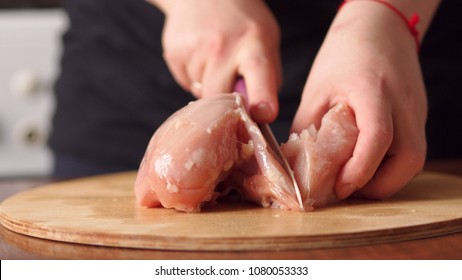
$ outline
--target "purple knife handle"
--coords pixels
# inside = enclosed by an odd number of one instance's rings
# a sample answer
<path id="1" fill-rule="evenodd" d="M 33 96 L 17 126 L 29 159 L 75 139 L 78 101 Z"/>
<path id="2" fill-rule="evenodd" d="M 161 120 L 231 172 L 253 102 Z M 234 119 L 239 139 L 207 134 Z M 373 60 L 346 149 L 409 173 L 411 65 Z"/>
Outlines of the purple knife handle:
<path id="1" fill-rule="evenodd" d="M 247 94 L 245 82 L 243 78 L 242 77 L 238 77 L 234 86 L 234 91 L 239 93 L 243 95 L 243 96 L 247 98 Z"/>
<path id="2" fill-rule="evenodd" d="M 244 101 L 247 111 L 249 108 L 248 101 L 248 97 L 247 93 L 246 86 L 244 79 L 242 77 L 238 77 L 234 86 L 234 92 L 236 92 L 240 94 L 244 97 Z"/>

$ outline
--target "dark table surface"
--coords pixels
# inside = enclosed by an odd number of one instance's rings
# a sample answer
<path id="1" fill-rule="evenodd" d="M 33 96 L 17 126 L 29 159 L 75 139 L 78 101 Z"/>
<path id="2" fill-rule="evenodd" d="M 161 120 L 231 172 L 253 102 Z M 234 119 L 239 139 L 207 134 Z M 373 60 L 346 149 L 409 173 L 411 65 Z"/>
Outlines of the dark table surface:
<path id="1" fill-rule="evenodd" d="M 371 245 L 334 248 L 287 251 L 247 252 L 188 252 L 115 248 L 98 246 L 84 245 L 53 241 L 30 237 L 12 232 L 0 226 L 0 259 L 128 259 L 462 259 L 462 232 L 436 237 L 409 241 Z M 16 193 L 45 184 L 51 180 L 40 178 L 30 179 L 0 179 L 0 201 Z M 453 174 L 462 176 L 462 160 L 441 160 L 427 163 L 425 170 Z"/>

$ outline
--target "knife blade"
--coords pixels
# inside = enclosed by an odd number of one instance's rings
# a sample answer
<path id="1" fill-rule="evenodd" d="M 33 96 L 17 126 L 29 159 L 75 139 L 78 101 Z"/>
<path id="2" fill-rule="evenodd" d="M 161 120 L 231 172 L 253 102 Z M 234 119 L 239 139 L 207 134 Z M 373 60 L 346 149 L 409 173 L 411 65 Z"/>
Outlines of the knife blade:
<path id="1" fill-rule="evenodd" d="M 273 152 L 276 156 L 276 160 L 280 163 L 284 170 L 289 176 L 291 180 L 294 187 L 297 200 L 298 203 L 301 208 L 304 208 L 300 190 L 294 175 L 294 173 L 280 147 L 269 124 L 265 123 L 258 124 L 258 125 L 268 145 Z"/>
<path id="2" fill-rule="evenodd" d="M 281 149 L 277 140 L 274 135 L 272 130 L 268 123 L 258 123 L 258 126 L 261 132 L 267 143 L 269 148 L 273 153 L 272 153 L 288 175 L 293 185 L 298 203 L 301 208 L 304 208 L 300 190 L 295 178 L 294 173 Z M 234 91 L 241 94 L 244 98 L 247 106 L 247 93 L 244 79 L 240 77 L 237 80 L 234 87 Z"/>

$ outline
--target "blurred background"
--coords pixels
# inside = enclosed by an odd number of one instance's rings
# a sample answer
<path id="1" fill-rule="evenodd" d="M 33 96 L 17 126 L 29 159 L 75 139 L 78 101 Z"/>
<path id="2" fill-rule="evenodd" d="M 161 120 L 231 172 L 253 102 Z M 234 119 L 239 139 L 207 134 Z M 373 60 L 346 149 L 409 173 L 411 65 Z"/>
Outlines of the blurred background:
<path id="1" fill-rule="evenodd" d="M 54 106 L 54 98 L 52 92 L 55 78 L 59 70 L 60 44 L 61 36 L 67 25 L 67 17 L 60 7 L 60 0 L 0 0 L 0 178 L 31 177 L 45 177 L 51 172 L 52 160 L 51 153 L 46 146 L 47 137 L 49 133 L 51 116 Z"/>

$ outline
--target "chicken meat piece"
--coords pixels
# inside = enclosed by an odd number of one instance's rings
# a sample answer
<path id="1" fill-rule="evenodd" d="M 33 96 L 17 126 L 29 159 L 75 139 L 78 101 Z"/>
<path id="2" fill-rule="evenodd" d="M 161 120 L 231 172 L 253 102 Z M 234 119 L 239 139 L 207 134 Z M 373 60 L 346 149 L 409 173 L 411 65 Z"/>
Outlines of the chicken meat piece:
<path id="1" fill-rule="evenodd" d="M 308 129 L 303 130 L 300 135 L 295 133 L 291 134 L 287 143 L 282 144 L 281 148 L 294 172 L 297 183 L 299 187 L 304 205 L 305 209 L 321 207 L 336 201 L 335 189 L 334 189 L 338 173 L 342 167 L 352 155 L 359 131 L 357 127 L 354 115 L 350 108 L 344 104 L 338 104 L 328 111 L 328 112 L 323 118 L 318 132 L 312 124 Z"/>
<path id="2" fill-rule="evenodd" d="M 264 138 L 258 126 L 248 115 L 241 95 L 235 93 L 218 95 L 201 99 L 191 103 L 174 114 L 157 130 L 151 139 L 139 169 L 135 184 L 135 193 L 139 204 L 148 207 L 161 206 L 187 212 L 198 212 L 204 204 L 214 201 L 221 194 L 227 194 L 231 188 L 237 190 L 244 198 L 258 203 L 265 207 L 274 207 L 299 211 L 308 210 L 335 202 L 335 182 L 340 169 L 352 155 L 358 133 L 353 112 L 346 104 L 340 104 L 334 107 L 323 117 L 319 131 L 312 126 L 298 134 L 291 134 L 290 138 L 281 148 L 293 171 L 302 197 L 303 205 L 299 205 L 293 183 Z"/>
<path id="3" fill-rule="evenodd" d="M 290 209 L 299 209 L 291 180 L 280 164 L 274 157 L 259 129 L 246 112 L 242 96 L 238 94 L 222 94 L 192 102 L 172 115 L 155 133 L 151 139 L 139 169 L 135 184 L 135 193 L 139 204 L 148 207 L 162 206 L 188 212 L 198 212 L 205 203 L 216 200 L 220 193 L 231 187 L 236 188 L 246 198 L 268 207 L 275 206 Z M 218 184 L 226 179 L 228 179 L 218 188 Z"/>

